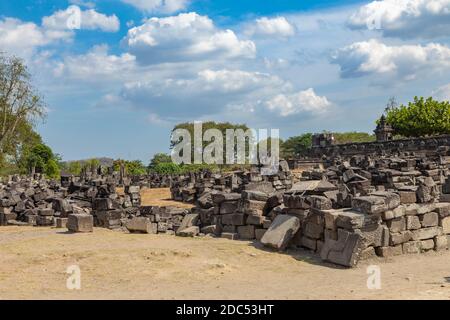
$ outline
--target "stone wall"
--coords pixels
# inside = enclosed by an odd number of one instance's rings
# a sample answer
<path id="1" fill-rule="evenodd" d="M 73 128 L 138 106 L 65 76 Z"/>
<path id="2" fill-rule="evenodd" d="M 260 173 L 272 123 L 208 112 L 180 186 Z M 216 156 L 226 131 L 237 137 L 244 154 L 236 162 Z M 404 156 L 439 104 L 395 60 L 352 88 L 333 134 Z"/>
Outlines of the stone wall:
<path id="1" fill-rule="evenodd" d="M 387 154 L 387 155 L 403 153 L 415 153 L 418 155 L 429 155 L 434 154 L 447 155 L 450 147 L 450 135 L 439 136 L 416 138 L 395 140 L 380 142 L 358 143 L 339 144 L 328 146 L 316 146 L 310 149 L 309 151 L 302 155 L 308 158 L 319 158 L 323 156 L 342 156 L 365 155 L 378 155 Z"/>

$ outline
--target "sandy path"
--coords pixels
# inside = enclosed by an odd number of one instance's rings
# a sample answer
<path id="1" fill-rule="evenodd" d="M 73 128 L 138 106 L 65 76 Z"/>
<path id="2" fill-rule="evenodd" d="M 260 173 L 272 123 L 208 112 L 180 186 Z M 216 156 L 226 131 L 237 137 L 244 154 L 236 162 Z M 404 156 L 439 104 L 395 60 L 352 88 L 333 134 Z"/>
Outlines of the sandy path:
<path id="1" fill-rule="evenodd" d="M 0 228 L 0 299 L 31 299 L 73 299 L 77 298 L 92 299 L 290 299 L 393 299 L 450 299 L 450 252 L 403 256 L 388 260 L 377 260 L 363 263 L 357 268 L 350 270 L 323 264 L 316 258 L 304 251 L 281 254 L 259 249 L 250 242 L 208 238 L 187 239 L 173 236 L 129 234 L 97 228 L 90 234 L 68 234 L 62 229 L 11 226 Z M 366 284 L 367 278 L 366 267 L 370 264 L 379 264 L 382 274 L 382 290 L 368 290 Z M 74 263 L 81 268 L 81 290 L 67 290 L 66 285 L 66 268 Z"/>

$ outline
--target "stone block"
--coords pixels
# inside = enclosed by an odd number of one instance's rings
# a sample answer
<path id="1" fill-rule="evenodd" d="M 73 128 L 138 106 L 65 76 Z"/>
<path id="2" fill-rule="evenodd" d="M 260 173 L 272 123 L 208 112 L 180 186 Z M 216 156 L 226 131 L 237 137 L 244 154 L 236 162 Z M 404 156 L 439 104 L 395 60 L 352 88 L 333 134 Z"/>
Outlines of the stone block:
<path id="1" fill-rule="evenodd" d="M 150 218 L 144 217 L 135 217 L 133 218 L 128 220 L 126 224 L 126 227 L 130 232 L 135 233 L 133 232 L 141 233 L 156 234 L 157 232 L 157 224 L 151 222 Z"/>
<path id="2" fill-rule="evenodd" d="M 261 243 L 266 246 L 274 248 L 280 250 L 284 250 L 288 245 L 290 240 L 294 237 L 295 233 L 299 230 L 300 226 L 300 220 L 296 217 L 288 215 L 278 215 L 274 220 L 271 225 L 262 238 Z"/>
<path id="3" fill-rule="evenodd" d="M 237 233 L 222 232 L 221 237 L 227 239 L 231 240 L 235 240 L 239 239 L 239 237 Z"/>
<path id="4" fill-rule="evenodd" d="M 311 250 L 316 251 L 317 247 L 317 241 L 316 239 L 312 239 L 305 236 L 302 236 L 300 242 L 301 246 Z"/>
<path id="5" fill-rule="evenodd" d="M 247 225 L 243 226 L 238 226 L 237 229 L 239 237 L 239 239 L 246 240 L 251 240 L 255 239 L 255 227 L 252 225 Z"/>
<path id="6" fill-rule="evenodd" d="M 236 226 L 245 225 L 245 214 L 241 213 L 235 213 L 231 214 L 221 215 L 221 220 L 222 224 L 227 225 L 234 225 Z"/>
<path id="7" fill-rule="evenodd" d="M 197 225 L 199 221 L 199 214 L 196 214 L 193 213 L 185 215 L 180 226 L 179 227 L 176 232 L 177 235 L 185 229 Z"/>
<path id="8" fill-rule="evenodd" d="M 41 208 L 43 209 L 38 209 L 38 215 L 41 216 L 53 216 L 55 212 L 54 211 L 53 209 L 49 208 Z"/>
<path id="9" fill-rule="evenodd" d="M 406 216 L 406 229 L 409 230 L 416 230 L 421 228 L 422 227 L 420 221 L 419 217 L 417 216 Z"/>
<path id="10" fill-rule="evenodd" d="M 231 214 L 237 211 L 238 207 L 238 202 L 236 201 L 225 201 L 220 204 L 220 214 Z"/>
<path id="11" fill-rule="evenodd" d="M 320 254 L 322 259 L 340 265 L 344 266 L 351 267 L 355 266 L 358 262 L 360 258 L 361 253 L 364 249 L 362 241 L 360 234 L 347 231 L 343 229 L 338 229 L 338 240 L 325 239 L 325 241 L 322 247 Z"/>
<path id="12" fill-rule="evenodd" d="M 402 245 L 396 245 L 398 246 L 381 247 L 375 248 L 375 253 L 376 251 L 377 256 L 384 257 L 386 258 L 395 256 L 402 255 L 403 253 Z"/>
<path id="13" fill-rule="evenodd" d="M 391 231 L 390 236 L 390 245 L 393 246 L 397 245 L 410 241 L 413 237 L 413 232 L 411 231 L 401 231 L 403 232 L 393 233 Z"/>
<path id="14" fill-rule="evenodd" d="M 267 230 L 268 229 L 255 229 L 255 237 L 257 241 L 260 241 L 264 235 Z"/>
<path id="15" fill-rule="evenodd" d="M 82 214 L 70 214 L 68 217 L 67 228 L 72 232 L 93 232 L 93 217 L 92 215 Z"/>
<path id="16" fill-rule="evenodd" d="M 407 204 L 416 203 L 417 199 L 416 198 L 416 192 L 414 191 L 399 191 L 398 193 L 400 197 L 400 202 L 403 204 Z"/>
<path id="17" fill-rule="evenodd" d="M 439 226 L 442 227 L 444 235 L 445 234 L 450 234 L 450 216 L 440 219 Z"/>
<path id="18" fill-rule="evenodd" d="M 445 250 L 449 248 L 448 237 L 445 235 L 441 236 L 436 236 L 434 239 L 434 249 L 437 251 Z"/>
<path id="19" fill-rule="evenodd" d="M 266 218 L 264 216 L 256 215 L 250 215 L 247 217 L 246 224 L 248 224 L 258 226 L 262 226 Z"/>
<path id="20" fill-rule="evenodd" d="M 199 233 L 199 227 L 197 226 L 191 226 L 183 229 L 181 231 L 177 230 L 176 234 L 177 236 L 188 237 L 194 237 L 198 235 Z"/>
<path id="21" fill-rule="evenodd" d="M 352 201 L 352 207 L 353 209 L 362 213 L 369 214 L 379 214 L 389 209 L 386 205 L 384 198 L 376 196 L 362 196 L 360 197 L 354 197 Z"/>
<path id="22" fill-rule="evenodd" d="M 427 228 L 423 228 L 416 230 L 412 231 L 412 240 L 423 240 L 430 239 L 443 234 L 442 229 L 441 227 L 431 227 Z"/>
<path id="23" fill-rule="evenodd" d="M 400 218 L 395 218 L 387 221 L 386 223 L 388 227 L 392 233 L 396 233 L 407 230 L 406 229 L 406 222 L 404 217 L 398 217 Z"/>
<path id="24" fill-rule="evenodd" d="M 44 216 L 38 215 L 36 218 L 36 225 L 39 226 L 53 226 L 54 224 L 54 217 L 52 216 Z"/>
<path id="25" fill-rule="evenodd" d="M 423 228 L 430 227 L 438 226 L 439 222 L 439 217 L 437 213 L 435 212 L 432 212 L 419 216 L 420 221 Z"/>
<path id="26" fill-rule="evenodd" d="M 422 248 L 422 242 L 420 241 L 408 241 L 410 242 L 403 243 L 403 253 L 406 254 L 417 254 L 421 252 Z"/>
<path id="27" fill-rule="evenodd" d="M 56 228 L 66 228 L 67 226 L 68 218 L 63 218 L 57 217 L 59 218 L 55 218 L 55 224 Z"/>
<path id="28" fill-rule="evenodd" d="M 401 201 L 400 197 L 397 193 L 386 191 L 376 191 L 372 193 L 370 193 L 370 196 L 377 196 L 383 198 L 386 206 L 388 210 L 391 210 L 399 206 Z"/>

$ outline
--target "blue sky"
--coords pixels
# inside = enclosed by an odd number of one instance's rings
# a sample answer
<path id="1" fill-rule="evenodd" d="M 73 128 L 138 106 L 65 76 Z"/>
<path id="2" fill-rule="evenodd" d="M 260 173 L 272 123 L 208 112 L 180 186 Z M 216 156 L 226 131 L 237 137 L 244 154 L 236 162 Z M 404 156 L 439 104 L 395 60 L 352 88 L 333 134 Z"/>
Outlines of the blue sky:
<path id="1" fill-rule="evenodd" d="M 406 103 L 416 95 L 433 96 L 439 99 L 450 99 L 450 1 L 442 0 L 324 1 L 186 0 L 76 0 L 45 1 L 18 0 L 0 2 L 0 50 L 23 57 L 30 69 L 35 86 L 44 96 L 48 109 L 48 117 L 36 127 L 47 143 L 66 160 L 103 156 L 147 161 L 155 152 L 168 152 L 170 130 L 178 122 L 199 120 L 223 120 L 247 124 L 254 128 L 279 128 L 283 138 L 307 132 L 359 130 L 371 132 L 388 99 L 394 95 L 400 103 Z"/>

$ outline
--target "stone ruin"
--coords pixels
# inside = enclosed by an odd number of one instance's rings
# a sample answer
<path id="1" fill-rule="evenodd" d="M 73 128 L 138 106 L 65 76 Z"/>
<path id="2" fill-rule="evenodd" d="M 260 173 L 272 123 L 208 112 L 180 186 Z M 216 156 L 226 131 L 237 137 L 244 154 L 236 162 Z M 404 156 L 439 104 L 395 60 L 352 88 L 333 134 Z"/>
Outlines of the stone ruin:
<path id="1" fill-rule="evenodd" d="M 201 172 L 162 178 L 160 176 L 122 179 L 126 183 L 123 194 L 117 194 L 118 176 L 97 174 L 87 177 L 63 179 L 60 183 L 39 178 L 26 178 L 15 176 L 0 184 L 0 225 L 28 225 L 66 227 L 73 232 L 92 232 L 94 226 L 133 232 L 174 234 L 178 236 L 206 236 L 255 241 L 276 250 L 303 248 L 315 252 L 325 261 L 348 267 L 354 266 L 361 260 L 377 256 L 383 257 L 434 250 L 444 250 L 448 248 L 450 232 L 450 199 L 449 158 L 438 145 L 433 154 L 428 147 L 427 154 L 409 152 L 381 155 L 326 156 L 322 158 L 323 169 L 306 170 L 297 178 L 290 171 L 285 161 L 281 161 L 278 174 L 263 176 L 259 167 L 253 167 L 249 170 L 226 173 Z M 142 206 L 140 202 L 140 186 L 152 187 L 151 179 L 170 181 L 171 194 L 174 200 L 192 203 L 193 209 L 183 209 L 172 207 Z"/>

